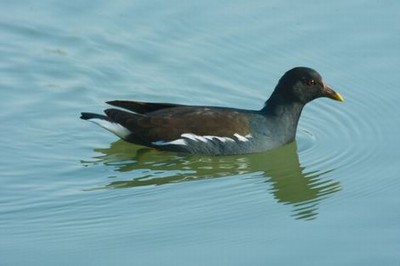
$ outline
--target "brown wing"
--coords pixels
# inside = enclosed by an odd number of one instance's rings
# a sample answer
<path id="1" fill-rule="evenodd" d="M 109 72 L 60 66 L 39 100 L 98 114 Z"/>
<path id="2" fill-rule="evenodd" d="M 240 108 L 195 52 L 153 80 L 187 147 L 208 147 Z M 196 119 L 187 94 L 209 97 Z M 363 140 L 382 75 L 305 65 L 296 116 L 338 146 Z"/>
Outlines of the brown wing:
<path id="1" fill-rule="evenodd" d="M 147 144 L 160 140 L 169 141 L 179 139 L 183 133 L 190 133 L 201 136 L 208 136 L 233 137 L 235 133 L 244 136 L 249 135 L 249 123 L 248 118 L 245 113 L 230 109 L 207 107 L 178 107 L 163 109 L 145 114 L 135 114 L 115 109 L 109 109 L 105 111 L 108 117 L 112 120 L 120 124 L 128 129 L 132 132 L 132 137 L 130 141 L 141 144 Z"/>

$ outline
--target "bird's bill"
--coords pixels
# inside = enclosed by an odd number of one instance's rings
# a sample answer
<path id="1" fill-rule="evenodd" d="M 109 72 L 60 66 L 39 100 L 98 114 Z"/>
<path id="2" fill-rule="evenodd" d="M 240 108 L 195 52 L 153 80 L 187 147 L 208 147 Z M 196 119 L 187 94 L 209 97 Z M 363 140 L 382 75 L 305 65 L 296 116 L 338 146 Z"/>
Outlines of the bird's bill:
<path id="1" fill-rule="evenodd" d="M 329 94 L 329 96 L 328 97 L 332 99 L 337 101 L 344 102 L 344 97 L 339 93 L 332 90 L 333 93 Z"/>
<path id="2" fill-rule="evenodd" d="M 328 86 L 324 84 L 324 96 L 337 101 L 344 102 L 344 97 L 339 93 L 335 91 Z"/>

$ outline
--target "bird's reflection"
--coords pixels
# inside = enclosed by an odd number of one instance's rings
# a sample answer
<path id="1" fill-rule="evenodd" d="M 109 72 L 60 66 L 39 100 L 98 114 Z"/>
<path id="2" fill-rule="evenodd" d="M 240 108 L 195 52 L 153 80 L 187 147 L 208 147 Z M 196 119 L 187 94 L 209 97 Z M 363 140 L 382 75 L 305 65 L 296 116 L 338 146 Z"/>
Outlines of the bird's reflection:
<path id="1" fill-rule="evenodd" d="M 328 195 L 340 190 L 340 182 L 324 178 L 325 174 L 330 171 L 320 172 L 307 172 L 305 168 L 300 165 L 295 142 L 270 152 L 257 154 L 230 156 L 211 156 L 191 155 L 163 152 L 128 144 L 120 140 L 114 143 L 108 148 L 94 150 L 102 155 L 94 157 L 92 161 L 82 161 L 86 165 L 101 163 L 113 167 L 115 171 L 132 173 L 133 177 L 129 180 L 111 182 L 105 188 L 119 188 L 138 187 L 152 185 L 158 185 L 195 180 L 253 173 L 259 175 L 264 175 L 266 183 L 270 184 L 268 191 L 272 193 L 278 202 L 294 206 L 293 215 L 296 219 L 315 219 L 318 213 L 318 203 Z"/>

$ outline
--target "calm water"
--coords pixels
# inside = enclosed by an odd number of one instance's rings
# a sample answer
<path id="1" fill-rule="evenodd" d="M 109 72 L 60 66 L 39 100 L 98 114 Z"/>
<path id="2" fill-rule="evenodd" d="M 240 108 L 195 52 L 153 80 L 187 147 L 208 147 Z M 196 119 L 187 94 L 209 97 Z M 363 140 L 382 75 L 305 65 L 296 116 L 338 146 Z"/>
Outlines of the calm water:
<path id="1" fill-rule="evenodd" d="M 306 4 L 299 1 L 137 1 L 48 1 L 1 1 L 0 6 L 0 123 L 0 265 L 399 265 L 400 261 L 400 151 L 399 89 L 400 51 L 400 1 L 310 1 Z M 128 99 L 225 106 L 259 109 L 272 91 L 277 81 L 286 70 L 299 65 L 310 66 L 321 72 L 327 82 L 347 99 L 343 104 L 326 99 L 317 100 L 306 107 L 301 119 L 296 143 L 268 153 L 242 156 L 212 157 L 159 152 L 124 143 L 102 129 L 79 119 L 79 111 L 99 112 L 106 107 L 105 100 Z"/>

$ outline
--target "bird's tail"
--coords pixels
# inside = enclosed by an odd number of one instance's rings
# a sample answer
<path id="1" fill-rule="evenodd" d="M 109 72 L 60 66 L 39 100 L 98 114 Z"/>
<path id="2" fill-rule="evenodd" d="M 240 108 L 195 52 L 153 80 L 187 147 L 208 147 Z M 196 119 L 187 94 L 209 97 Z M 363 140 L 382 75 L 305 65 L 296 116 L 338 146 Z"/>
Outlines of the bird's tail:
<path id="1" fill-rule="evenodd" d="M 118 123 L 117 123 L 112 120 L 107 116 L 99 114 L 86 112 L 82 112 L 80 117 L 81 119 L 89 121 L 96 124 L 101 127 L 111 132 L 117 136 L 123 139 L 126 139 L 132 132 Z"/>

